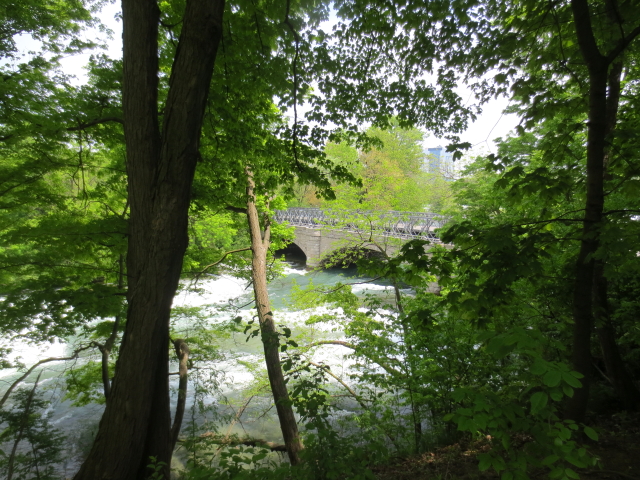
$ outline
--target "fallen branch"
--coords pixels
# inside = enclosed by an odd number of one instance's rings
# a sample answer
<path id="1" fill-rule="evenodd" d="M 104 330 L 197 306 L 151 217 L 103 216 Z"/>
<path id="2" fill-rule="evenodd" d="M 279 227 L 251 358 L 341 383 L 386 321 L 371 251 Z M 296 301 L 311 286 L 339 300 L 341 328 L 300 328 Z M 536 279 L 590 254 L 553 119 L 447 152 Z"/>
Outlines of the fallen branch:
<path id="1" fill-rule="evenodd" d="M 268 449 L 272 451 L 283 452 L 287 452 L 286 446 L 282 444 L 278 444 L 274 442 L 269 442 L 261 439 L 243 438 L 245 439 L 232 438 L 210 432 L 207 432 L 200 435 L 200 438 L 205 439 L 213 443 L 225 446 L 236 446 L 241 445 Z"/>

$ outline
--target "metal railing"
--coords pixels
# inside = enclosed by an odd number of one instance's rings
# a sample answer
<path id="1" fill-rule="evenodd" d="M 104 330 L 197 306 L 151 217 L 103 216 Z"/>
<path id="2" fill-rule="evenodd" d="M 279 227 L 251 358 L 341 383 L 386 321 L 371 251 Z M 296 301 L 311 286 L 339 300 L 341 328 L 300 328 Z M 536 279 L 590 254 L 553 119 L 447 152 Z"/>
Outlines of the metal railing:
<path id="1" fill-rule="evenodd" d="M 285 210 L 275 210 L 275 221 L 279 223 L 286 221 L 289 225 L 344 230 L 364 234 L 373 233 L 379 235 L 408 239 L 421 238 L 439 242 L 435 230 L 445 225 L 447 220 L 443 217 L 435 214 L 416 212 L 388 211 L 382 212 L 357 210 L 353 211 L 339 210 L 326 210 L 318 208 L 307 208 L 296 207 Z"/>

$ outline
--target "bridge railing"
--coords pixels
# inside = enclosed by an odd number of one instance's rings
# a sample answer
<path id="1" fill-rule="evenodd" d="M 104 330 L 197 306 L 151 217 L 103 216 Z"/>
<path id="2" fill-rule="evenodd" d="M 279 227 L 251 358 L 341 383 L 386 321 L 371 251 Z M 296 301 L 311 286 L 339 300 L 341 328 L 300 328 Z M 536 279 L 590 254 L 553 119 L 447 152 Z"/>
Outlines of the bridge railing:
<path id="1" fill-rule="evenodd" d="M 389 211 L 382 212 L 357 210 L 353 211 L 337 210 L 328 210 L 317 208 L 309 208 L 296 207 L 285 210 L 275 210 L 275 222 L 286 222 L 290 225 L 345 230 L 365 234 L 374 233 L 379 235 L 402 238 L 421 238 L 439 242 L 435 230 L 445 225 L 447 219 L 436 214 L 417 212 Z"/>

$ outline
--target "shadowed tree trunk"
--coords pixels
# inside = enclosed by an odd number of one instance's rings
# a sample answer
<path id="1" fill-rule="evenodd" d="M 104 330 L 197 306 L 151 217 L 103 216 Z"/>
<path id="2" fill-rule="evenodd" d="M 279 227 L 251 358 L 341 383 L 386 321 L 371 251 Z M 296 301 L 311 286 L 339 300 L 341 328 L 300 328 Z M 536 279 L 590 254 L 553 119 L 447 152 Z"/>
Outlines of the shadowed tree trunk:
<path id="1" fill-rule="evenodd" d="M 599 246 L 599 231 L 604 202 L 603 187 L 603 166 L 605 147 L 606 121 L 606 99 L 608 64 L 606 58 L 600 53 L 593 34 L 589 9 L 586 0 L 571 0 L 575 26 L 582 55 L 588 66 L 589 74 L 589 83 L 587 153 L 586 201 L 581 242 L 576 265 L 576 277 L 573 293 L 573 315 L 574 323 L 571 361 L 574 369 L 583 375 L 581 388 L 576 389 L 568 405 L 567 416 L 577 421 L 583 421 L 585 414 L 589 395 L 591 364 L 591 337 L 593 322 L 592 282 L 594 271 L 594 256 Z"/>
<path id="2" fill-rule="evenodd" d="M 616 123 L 607 100 L 610 67 L 623 53 L 625 49 L 639 34 L 637 28 L 627 37 L 622 36 L 607 55 L 602 53 L 595 38 L 589 4 L 587 0 L 571 0 L 574 25 L 582 58 L 587 67 L 589 83 L 586 174 L 586 198 L 580 247 L 576 265 L 576 278 L 573 291 L 573 340 L 571 361 L 574 369 L 584 375 L 582 388 L 576 389 L 574 395 L 568 402 L 566 415 L 576 421 L 583 421 L 586 413 L 589 392 L 592 363 L 591 352 L 591 338 L 594 322 L 594 293 L 595 256 L 600 246 L 600 234 L 604 203 L 604 175 L 607 158 L 607 134 L 611 132 Z"/>
<path id="3" fill-rule="evenodd" d="M 247 214 L 250 233 L 252 254 L 252 277 L 256 304 L 268 375 L 273 396 L 286 448 L 292 465 L 296 465 L 300 463 L 298 452 L 302 449 L 291 401 L 289 397 L 280 361 L 279 350 L 279 338 L 272 315 L 267 287 L 266 262 L 267 253 L 270 243 L 270 225 L 265 225 L 263 233 L 260 225 L 259 216 L 255 201 L 255 186 L 251 171 L 247 168 Z"/>
<path id="4" fill-rule="evenodd" d="M 605 260 L 596 258 L 594 270 L 593 288 L 594 314 L 595 327 L 598 337 L 608 378 L 611 382 L 616 395 L 620 400 L 624 408 L 628 410 L 635 410 L 640 408 L 640 392 L 635 385 L 633 379 L 625 365 L 618 347 L 615 330 L 610 317 L 610 307 L 608 299 L 608 282 L 605 276 Z M 624 54 L 621 54 L 611 66 L 609 72 L 607 99 L 607 121 L 606 136 L 609 140 L 606 150 L 603 163 L 603 174 L 606 181 L 611 154 L 611 145 L 616 127 L 621 93 L 621 81 L 624 62 Z M 615 14 L 609 16 L 615 19 Z"/>
<path id="5" fill-rule="evenodd" d="M 187 222 L 191 187 L 197 159 L 203 115 L 222 27 L 224 0 L 187 0 L 180 37 L 173 64 L 161 130 L 158 119 L 158 34 L 159 10 L 155 0 L 123 0 L 123 43 L 124 47 L 123 108 L 130 210 L 127 262 L 128 282 L 128 309 L 126 326 L 109 398 L 92 449 L 76 476 L 75 480 L 130 480 L 147 478 L 151 455 L 167 465 L 162 472 L 168 479 L 172 445 L 168 377 L 169 333 L 170 308 L 178 283 L 187 242 Z"/>
<path id="6" fill-rule="evenodd" d="M 596 324 L 596 329 L 608 377 L 618 398 L 625 409 L 633 411 L 640 408 L 640 393 L 634 383 L 633 378 L 629 373 L 619 352 L 614 328 L 609 317 L 609 306 L 607 298 L 608 290 L 608 282 L 603 272 L 604 266 L 601 261 L 596 261 L 594 284 L 594 302 L 596 306 L 594 313 Z"/>

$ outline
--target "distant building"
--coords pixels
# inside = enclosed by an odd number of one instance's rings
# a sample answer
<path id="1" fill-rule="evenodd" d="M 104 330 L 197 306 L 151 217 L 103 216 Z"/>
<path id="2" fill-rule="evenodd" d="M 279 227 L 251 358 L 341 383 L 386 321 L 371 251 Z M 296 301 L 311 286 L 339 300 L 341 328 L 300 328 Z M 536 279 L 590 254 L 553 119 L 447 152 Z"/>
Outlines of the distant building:
<path id="1" fill-rule="evenodd" d="M 441 173 L 446 179 L 454 179 L 454 169 L 453 152 L 446 152 L 445 148 L 441 146 L 433 148 L 428 148 L 426 153 L 427 153 L 423 166 L 423 170 L 429 173 Z"/>

